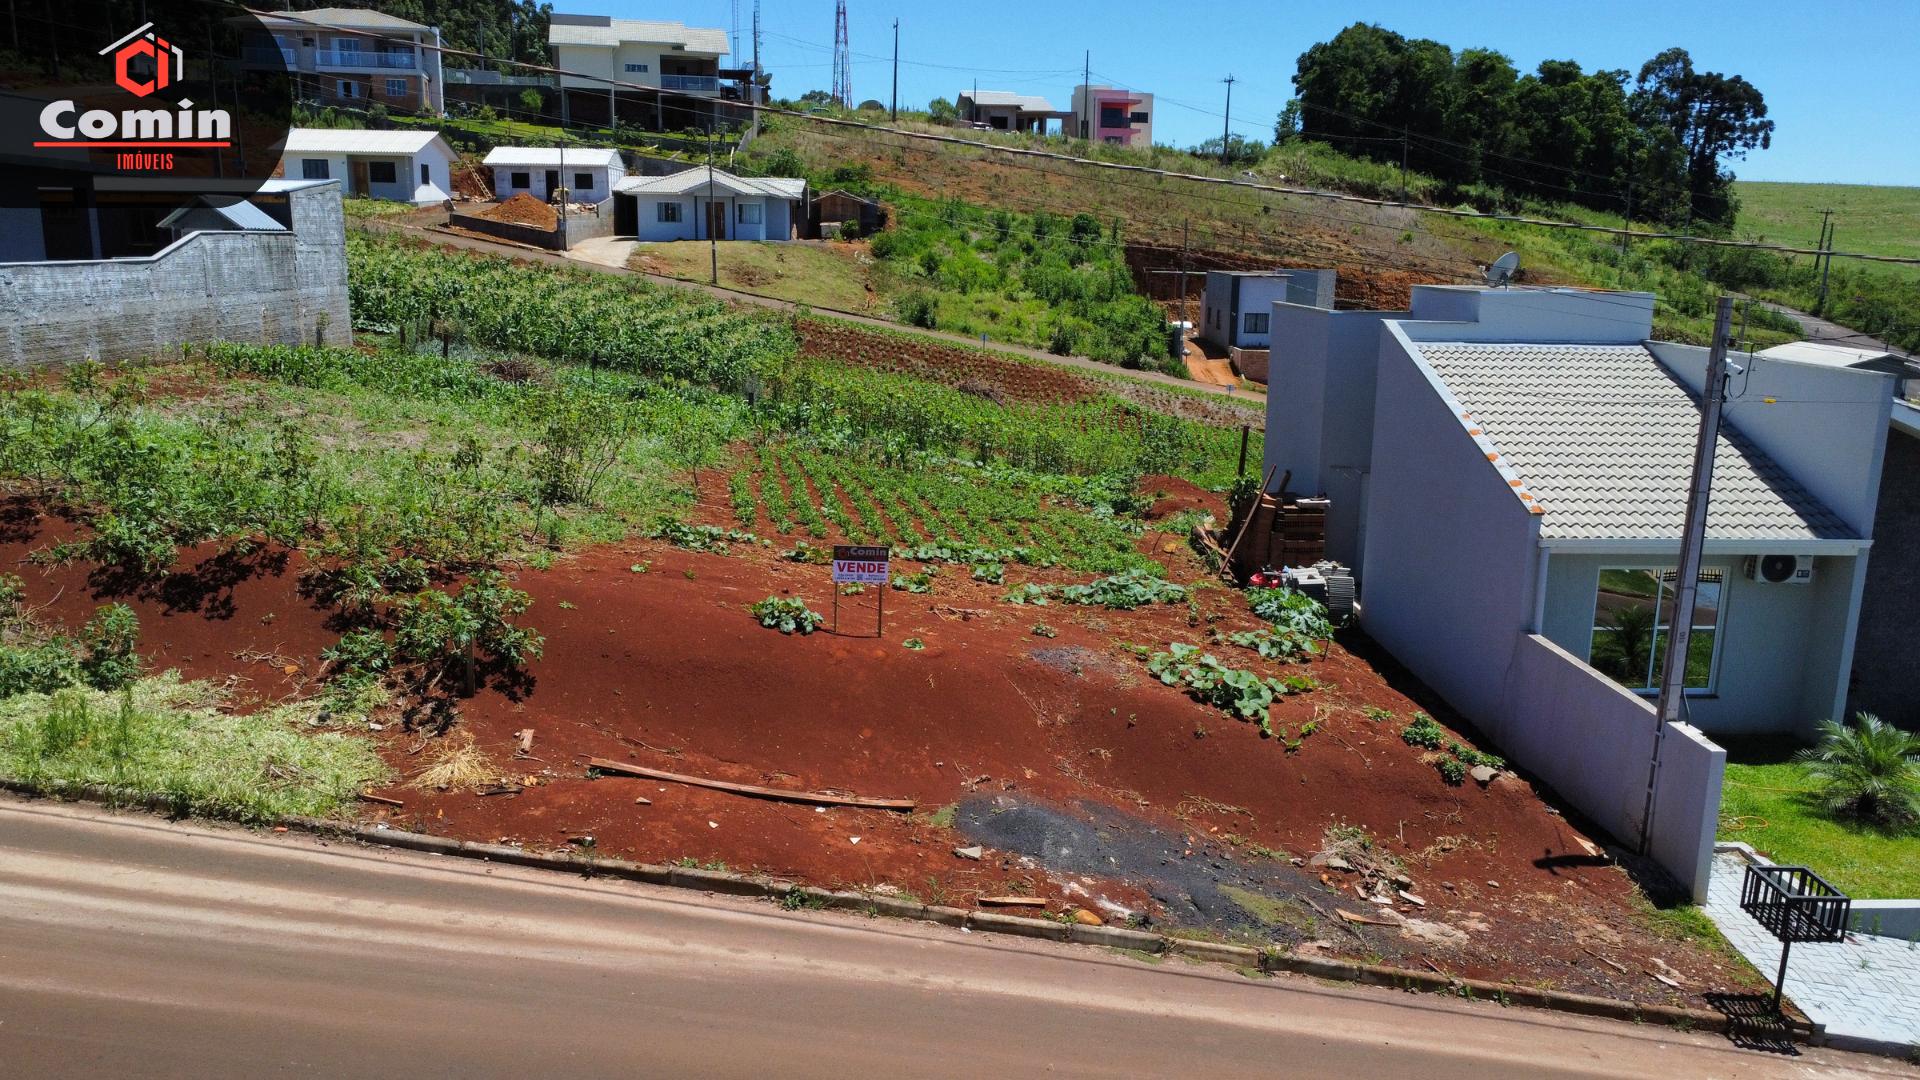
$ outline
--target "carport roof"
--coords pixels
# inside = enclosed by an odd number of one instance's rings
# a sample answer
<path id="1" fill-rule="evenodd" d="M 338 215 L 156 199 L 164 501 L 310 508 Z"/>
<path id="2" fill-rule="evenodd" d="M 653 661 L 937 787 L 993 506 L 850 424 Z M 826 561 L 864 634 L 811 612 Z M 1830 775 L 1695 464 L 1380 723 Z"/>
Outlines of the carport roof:
<path id="1" fill-rule="evenodd" d="M 1461 419 L 1522 499 L 1539 509 L 1542 539 L 1677 541 L 1682 532 L 1701 407 L 1693 393 L 1642 344 L 1420 343 L 1417 348 L 1461 409 Z M 1728 421 L 1724 422 L 1716 450 L 1707 537 L 1719 541 L 1792 542 L 1859 539 L 1858 534 Z"/>

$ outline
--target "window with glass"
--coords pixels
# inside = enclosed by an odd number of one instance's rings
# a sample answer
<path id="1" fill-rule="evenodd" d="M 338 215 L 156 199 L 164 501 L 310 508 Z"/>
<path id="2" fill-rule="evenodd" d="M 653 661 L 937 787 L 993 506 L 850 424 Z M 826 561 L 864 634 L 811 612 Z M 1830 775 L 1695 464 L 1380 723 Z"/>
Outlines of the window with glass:
<path id="1" fill-rule="evenodd" d="M 1269 331 L 1269 313 L 1246 313 L 1243 317 L 1243 333 L 1256 335 L 1265 334 Z"/>
<path id="2" fill-rule="evenodd" d="M 406 79 L 396 78 L 386 78 L 384 82 L 385 95 L 394 98 L 400 98 L 408 96 L 408 85 Z"/>
<path id="3" fill-rule="evenodd" d="M 1589 664 L 1623 686 L 1641 693 L 1658 690 L 1676 604 L 1677 571 L 1671 568 L 1611 568 L 1600 571 Z M 1722 570 L 1701 570 L 1691 619 L 1685 682 L 1687 690 L 1706 691 L 1713 688 L 1726 578 Z"/>
<path id="4" fill-rule="evenodd" d="M 674 202 L 662 202 L 657 204 L 657 220 L 661 223 L 677 223 L 681 221 L 681 205 Z"/>
<path id="5" fill-rule="evenodd" d="M 737 224 L 760 224 L 762 220 L 763 208 L 761 204 L 755 203 L 739 203 L 737 207 Z"/>
<path id="6" fill-rule="evenodd" d="M 302 170 L 303 178 L 309 180 L 325 180 L 330 178 L 329 162 L 324 159 L 302 159 Z"/>
<path id="7" fill-rule="evenodd" d="M 396 182 L 396 170 L 395 163 L 391 161 L 373 161 L 368 164 L 368 173 L 369 181 L 374 183 L 391 184 Z"/>
<path id="8" fill-rule="evenodd" d="M 629 62 L 624 64 L 624 70 L 628 73 L 648 73 L 650 64 Z"/>

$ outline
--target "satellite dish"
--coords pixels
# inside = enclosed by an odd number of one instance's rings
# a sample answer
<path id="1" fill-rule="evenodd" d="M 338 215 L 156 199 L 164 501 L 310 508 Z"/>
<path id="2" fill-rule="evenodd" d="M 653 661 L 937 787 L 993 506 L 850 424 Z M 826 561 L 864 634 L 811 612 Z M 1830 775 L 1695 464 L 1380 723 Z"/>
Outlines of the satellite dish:
<path id="1" fill-rule="evenodd" d="M 1485 279 L 1490 287 L 1505 287 L 1520 267 L 1520 257 L 1514 252 L 1509 252 L 1499 257 L 1485 272 Z"/>

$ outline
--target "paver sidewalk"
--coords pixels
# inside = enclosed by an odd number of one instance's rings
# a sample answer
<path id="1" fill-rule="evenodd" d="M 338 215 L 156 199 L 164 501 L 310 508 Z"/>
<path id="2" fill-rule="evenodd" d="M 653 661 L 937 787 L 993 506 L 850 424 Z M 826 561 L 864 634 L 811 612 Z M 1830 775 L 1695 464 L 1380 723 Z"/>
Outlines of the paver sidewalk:
<path id="1" fill-rule="evenodd" d="M 1920 1049 L 1920 942 L 1850 932 L 1843 943 L 1794 945 L 1784 991 L 1815 1022 L 1825 1026 L 1829 1043 L 1838 1047 L 1904 1055 Z M 1781 946 L 1773 935 L 1740 909 L 1738 900 L 1749 857 L 1739 850 L 1719 850 L 1714 856 L 1705 910 L 1734 947 L 1769 978 L 1778 970 Z"/>

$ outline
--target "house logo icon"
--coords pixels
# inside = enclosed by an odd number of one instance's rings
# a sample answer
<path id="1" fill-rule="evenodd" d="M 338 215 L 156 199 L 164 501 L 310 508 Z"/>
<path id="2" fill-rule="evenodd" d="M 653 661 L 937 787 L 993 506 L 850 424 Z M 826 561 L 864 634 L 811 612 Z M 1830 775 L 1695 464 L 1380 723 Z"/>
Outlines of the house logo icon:
<path id="1" fill-rule="evenodd" d="M 151 23 L 147 23 L 99 51 L 99 55 L 113 54 L 115 83 L 136 97 L 146 97 L 176 81 L 185 68 L 182 50 L 156 34 Z M 151 66 L 151 72 L 144 77 L 136 72 Z"/>

